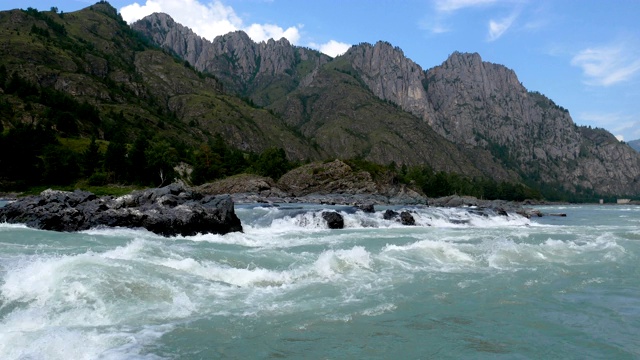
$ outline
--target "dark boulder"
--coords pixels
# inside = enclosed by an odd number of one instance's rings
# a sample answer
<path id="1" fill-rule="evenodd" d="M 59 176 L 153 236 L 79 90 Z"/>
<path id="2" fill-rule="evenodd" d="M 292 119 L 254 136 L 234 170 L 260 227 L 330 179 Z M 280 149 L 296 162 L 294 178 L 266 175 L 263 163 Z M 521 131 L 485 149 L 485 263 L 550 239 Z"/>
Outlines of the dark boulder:
<path id="1" fill-rule="evenodd" d="M 383 219 L 388 220 L 394 220 L 399 222 L 404 225 L 408 225 L 410 226 L 415 225 L 415 220 L 412 214 L 408 211 L 403 211 L 399 213 L 391 209 L 387 209 L 383 214 Z"/>
<path id="2" fill-rule="evenodd" d="M 413 216 L 407 211 L 402 211 L 400 214 L 400 220 L 403 225 L 408 225 L 412 226 L 415 225 L 415 220 Z"/>
<path id="3" fill-rule="evenodd" d="M 356 205 L 357 208 L 365 213 L 374 213 L 375 211 L 374 204 L 372 203 L 363 203 L 365 204 L 360 204 Z"/>
<path id="4" fill-rule="evenodd" d="M 383 219 L 386 220 L 392 220 L 399 216 L 399 213 L 393 210 L 389 209 L 388 209 L 384 212 L 383 217 Z"/>
<path id="5" fill-rule="evenodd" d="M 322 214 L 323 219 L 327 222 L 328 227 L 331 229 L 340 229 L 344 228 L 344 219 L 342 215 L 334 211 L 323 211 Z"/>
<path id="6" fill-rule="evenodd" d="M 242 226 L 234 211 L 234 204 L 229 196 L 203 196 L 180 183 L 176 183 L 162 188 L 139 191 L 118 198 L 106 197 L 97 197 L 91 193 L 77 190 L 73 192 L 46 190 L 37 196 L 26 197 L 0 208 L 0 221 L 12 223 L 23 223 L 30 227 L 47 230 L 60 231 L 80 231 L 99 226 L 116 227 L 143 228 L 164 236 L 173 236 L 177 235 L 190 236 L 199 233 L 210 233 L 223 234 L 236 231 L 242 231 Z"/>

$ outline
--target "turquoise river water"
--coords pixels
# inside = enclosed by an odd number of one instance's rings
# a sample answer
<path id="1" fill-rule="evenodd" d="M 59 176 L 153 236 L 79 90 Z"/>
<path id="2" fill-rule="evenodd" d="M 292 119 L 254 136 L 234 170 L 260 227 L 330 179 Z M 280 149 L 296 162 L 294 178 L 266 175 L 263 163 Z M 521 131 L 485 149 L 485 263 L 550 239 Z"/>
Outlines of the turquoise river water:
<path id="1" fill-rule="evenodd" d="M 352 212 L 346 208 L 311 205 L 283 205 L 276 207 L 237 206 L 236 211 L 243 223 L 244 233 L 164 238 L 143 230 L 119 229 L 98 229 L 77 233 L 60 233 L 30 229 L 20 225 L 0 224 L 0 359 L 463 359 L 640 359 L 640 206 L 551 206 L 538 208 L 546 213 L 566 213 L 568 217 L 545 217 L 528 220 L 517 216 L 485 216 L 462 209 L 413 208 L 417 226 L 409 227 L 381 219 L 383 215 Z M 346 229 L 327 230 L 318 212 L 325 207 L 344 212 Z"/>

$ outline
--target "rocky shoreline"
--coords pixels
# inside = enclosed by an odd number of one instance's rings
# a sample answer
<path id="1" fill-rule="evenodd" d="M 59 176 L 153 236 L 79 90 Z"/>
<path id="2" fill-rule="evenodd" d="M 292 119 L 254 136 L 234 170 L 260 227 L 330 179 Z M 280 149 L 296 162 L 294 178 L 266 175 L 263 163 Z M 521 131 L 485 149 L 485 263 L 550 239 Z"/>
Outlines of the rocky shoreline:
<path id="1" fill-rule="evenodd" d="M 187 187 L 181 183 L 175 183 L 165 187 L 136 191 L 130 194 L 115 198 L 110 196 L 99 197 L 89 192 L 78 190 L 73 192 L 46 190 L 39 195 L 21 198 L 0 208 L 0 222 L 25 224 L 29 227 L 46 230 L 68 232 L 81 231 L 97 227 L 113 227 L 144 228 L 152 232 L 165 236 L 188 236 L 203 233 L 225 234 L 231 232 L 242 231 L 242 225 L 235 213 L 233 200 L 227 195 L 215 196 L 202 194 Z"/>
<path id="2" fill-rule="evenodd" d="M 89 192 L 78 190 L 73 192 L 46 190 L 39 195 L 20 198 L 0 208 L 0 222 L 25 224 L 29 227 L 46 230 L 69 232 L 86 230 L 97 227 L 114 227 L 143 228 L 164 236 L 189 236 L 201 233 L 225 234 L 229 232 L 242 231 L 242 225 L 235 213 L 235 204 L 267 204 L 271 206 L 290 203 L 305 203 L 347 206 L 349 211 L 377 212 L 376 206 L 387 205 L 401 206 L 398 211 L 387 209 L 383 213 L 384 220 L 392 220 L 407 226 L 416 225 L 410 207 L 420 206 L 445 207 L 463 207 L 477 215 L 488 216 L 507 216 L 516 214 L 523 217 L 544 216 L 538 211 L 516 203 L 498 200 L 492 201 L 481 200 L 471 197 L 452 196 L 436 199 L 429 199 L 414 193 L 406 204 L 401 202 L 402 197 L 391 197 L 380 194 L 332 194 L 322 194 L 316 193 L 299 196 L 294 196 L 281 190 L 269 187 L 259 191 L 227 194 L 208 194 L 201 188 L 191 188 L 180 182 L 165 187 L 136 191 L 120 197 L 103 196 L 99 197 Z M 321 215 L 330 230 L 344 228 L 344 219 L 338 210 L 325 210 Z M 248 183 L 268 180 L 252 178 Z"/>
<path id="3" fill-rule="evenodd" d="M 81 231 L 96 227 L 116 227 L 143 228 L 164 236 L 187 236 L 202 233 L 224 234 L 235 231 L 242 231 L 242 225 L 235 213 L 234 204 L 271 204 L 303 203 L 347 206 L 352 211 L 376 212 L 375 206 L 399 206 L 399 212 L 388 210 L 383 214 L 386 220 L 393 220 L 408 226 L 416 224 L 409 208 L 419 206 L 468 208 L 470 212 L 485 216 L 502 216 L 517 215 L 529 218 L 544 215 L 539 211 L 519 203 L 497 200 L 490 201 L 464 196 L 451 196 L 435 199 L 428 198 L 405 185 L 388 182 L 374 181 L 367 171 L 355 171 L 342 161 L 336 160 L 331 162 L 313 163 L 292 170 L 276 182 L 269 178 L 246 174 L 231 177 L 196 187 L 190 187 L 180 182 L 161 188 L 134 191 L 130 194 L 118 197 L 105 196 L 99 197 L 89 192 L 78 190 L 71 192 L 46 190 L 39 195 L 20 198 L 0 208 L 0 222 L 21 223 L 34 228 L 58 231 Z M 341 214 L 333 210 L 328 210 L 321 215 L 329 228 L 338 229 L 345 226 Z"/>
<path id="4" fill-rule="evenodd" d="M 396 206 L 397 211 L 387 209 L 383 215 L 386 220 L 393 220 L 408 226 L 415 224 L 410 207 L 435 207 L 464 208 L 475 214 L 485 216 L 522 216 L 528 218 L 549 215 L 562 216 L 566 214 L 544 214 L 529 205 L 541 205 L 533 202 L 518 203 L 500 200 L 483 200 L 472 197 L 455 195 L 439 198 L 429 198 L 402 184 L 374 181 L 368 172 L 354 171 L 342 161 L 336 160 L 331 162 L 309 164 L 290 171 L 276 182 L 270 178 L 247 174 L 238 175 L 196 187 L 190 187 L 180 182 L 161 188 L 134 191 L 130 194 L 118 197 L 105 196 L 99 197 L 89 192 L 77 190 L 73 192 L 46 190 L 39 195 L 20 198 L 0 208 L 0 222 L 21 223 L 34 228 L 59 231 L 80 231 L 95 227 L 118 227 L 143 228 L 164 236 L 187 236 L 202 233 L 224 234 L 235 231 L 242 231 L 242 225 L 235 213 L 235 204 L 264 204 L 270 206 L 281 204 L 302 203 L 346 206 L 351 211 L 376 212 L 378 206 Z M 341 214 L 336 210 L 326 210 L 321 215 L 329 228 L 337 229 L 345 226 Z"/>

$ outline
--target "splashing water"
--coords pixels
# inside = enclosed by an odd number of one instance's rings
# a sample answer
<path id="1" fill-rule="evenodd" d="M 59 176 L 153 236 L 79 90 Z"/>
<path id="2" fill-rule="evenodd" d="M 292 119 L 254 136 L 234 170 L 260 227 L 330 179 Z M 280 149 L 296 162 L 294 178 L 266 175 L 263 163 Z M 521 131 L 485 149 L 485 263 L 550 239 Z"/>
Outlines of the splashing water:
<path id="1" fill-rule="evenodd" d="M 382 217 L 382 213 L 368 214 L 342 207 L 328 207 L 344 215 L 345 230 L 328 230 L 320 215 L 326 207 L 317 205 L 269 207 L 242 206 L 236 209 L 246 232 L 221 235 L 204 234 L 191 237 L 164 238 L 142 230 L 118 229 L 94 229 L 79 233 L 58 233 L 29 229 L 20 225 L 0 224 L 0 359 L 178 359 L 223 358 L 498 358 L 632 358 L 640 354 L 640 291 L 638 259 L 640 252 L 640 208 L 631 206 L 577 206 L 541 208 L 545 212 L 567 212 L 567 218 L 550 217 L 530 220 L 517 216 L 488 216 L 466 209 L 410 208 L 417 226 L 405 226 Z"/>

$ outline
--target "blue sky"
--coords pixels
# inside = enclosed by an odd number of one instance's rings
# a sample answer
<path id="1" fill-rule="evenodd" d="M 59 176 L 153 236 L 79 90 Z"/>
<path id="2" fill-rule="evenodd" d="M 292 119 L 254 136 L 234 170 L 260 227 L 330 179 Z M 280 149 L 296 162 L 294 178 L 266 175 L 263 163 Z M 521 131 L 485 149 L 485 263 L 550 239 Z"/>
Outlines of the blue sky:
<path id="1" fill-rule="evenodd" d="M 111 4 L 119 10 L 125 20 L 132 21 L 155 11 L 166 12 L 178 22 L 193 29 L 198 34 L 209 39 L 233 30 L 244 30 L 256 41 L 285 37 L 294 44 L 318 49 L 332 56 L 343 52 L 351 45 L 363 42 L 374 43 L 382 39 L 403 49 L 405 55 L 426 69 L 441 64 L 453 51 L 478 52 L 485 61 L 502 64 L 514 70 L 525 87 L 545 94 L 559 105 L 568 109 L 574 121 L 579 124 L 605 128 L 623 140 L 640 139 L 640 15 L 640 0 L 406 0 L 402 1 L 370 0 L 111 0 Z M 97 2 L 85 0 L 22 0 L 18 6 L 47 10 L 54 6 L 65 12 L 78 10 Z M 16 7 L 13 2 L 1 1 L 0 10 Z"/>

